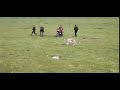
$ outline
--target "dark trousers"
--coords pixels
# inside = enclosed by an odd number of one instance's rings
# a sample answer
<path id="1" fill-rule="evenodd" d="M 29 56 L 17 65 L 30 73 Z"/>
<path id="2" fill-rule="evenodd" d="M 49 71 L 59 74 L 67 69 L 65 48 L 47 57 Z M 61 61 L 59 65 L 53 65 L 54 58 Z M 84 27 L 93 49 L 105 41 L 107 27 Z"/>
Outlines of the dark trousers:
<path id="1" fill-rule="evenodd" d="M 45 32 L 41 31 L 40 32 L 40 36 L 43 37 L 43 33 Z"/>
<path id="2" fill-rule="evenodd" d="M 38 33 L 35 33 L 34 29 L 31 34 L 32 36 L 33 33 L 36 34 Z"/>
<path id="3" fill-rule="evenodd" d="M 77 31 L 75 31 L 75 37 L 77 37 Z"/>

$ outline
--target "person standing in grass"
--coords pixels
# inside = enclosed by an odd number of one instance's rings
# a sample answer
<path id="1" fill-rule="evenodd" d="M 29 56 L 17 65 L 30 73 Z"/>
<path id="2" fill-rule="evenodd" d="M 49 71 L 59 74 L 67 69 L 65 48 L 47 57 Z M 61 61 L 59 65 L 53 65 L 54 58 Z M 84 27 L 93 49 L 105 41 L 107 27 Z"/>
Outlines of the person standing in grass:
<path id="1" fill-rule="evenodd" d="M 33 30 L 31 34 L 32 36 L 33 33 L 37 35 L 37 33 L 35 33 L 36 29 L 35 25 L 33 25 L 33 29 L 31 30 Z"/>
<path id="2" fill-rule="evenodd" d="M 74 29 L 75 33 L 75 37 L 77 37 L 77 33 L 79 28 L 75 25 Z"/>
<path id="3" fill-rule="evenodd" d="M 63 36 L 64 29 L 63 28 L 61 24 L 60 27 L 56 30 L 59 30 L 59 35 L 62 36 Z"/>
<path id="4" fill-rule="evenodd" d="M 44 29 L 43 25 L 41 28 L 40 26 L 40 36 L 43 37 Z"/>

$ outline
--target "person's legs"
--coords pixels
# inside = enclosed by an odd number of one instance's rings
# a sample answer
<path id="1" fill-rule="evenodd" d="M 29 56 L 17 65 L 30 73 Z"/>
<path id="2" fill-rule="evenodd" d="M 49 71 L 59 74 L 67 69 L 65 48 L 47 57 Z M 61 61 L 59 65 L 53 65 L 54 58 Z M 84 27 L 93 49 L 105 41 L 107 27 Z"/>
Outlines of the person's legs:
<path id="1" fill-rule="evenodd" d="M 41 35 L 41 30 L 40 32 L 40 37 Z"/>
<path id="2" fill-rule="evenodd" d="M 43 37 L 43 31 L 40 31 L 40 36 Z"/>
<path id="3" fill-rule="evenodd" d="M 44 36 L 44 31 L 43 34 Z"/>
<path id="4" fill-rule="evenodd" d="M 59 36 L 61 37 L 61 32 L 59 32 Z"/>
<path id="5" fill-rule="evenodd" d="M 35 34 L 35 31 L 32 32 Z"/>
<path id="6" fill-rule="evenodd" d="M 75 30 L 75 37 L 77 37 L 77 32 Z"/>
<path id="7" fill-rule="evenodd" d="M 33 30 L 34 34 L 38 35 L 36 34 L 38 33 L 34 33 L 36 32 L 34 31 Z"/>
<path id="8" fill-rule="evenodd" d="M 33 30 L 31 34 L 32 36 L 33 32 Z"/>
<path id="9" fill-rule="evenodd" d="M 42 38 L 43 36 L 43 30 L 42 32 Z"/>
<path id="10" fill-rule="evenodd" d="M 60 31 L 57 31 L 57 37 L 61 36 L 60 35 Z"/>

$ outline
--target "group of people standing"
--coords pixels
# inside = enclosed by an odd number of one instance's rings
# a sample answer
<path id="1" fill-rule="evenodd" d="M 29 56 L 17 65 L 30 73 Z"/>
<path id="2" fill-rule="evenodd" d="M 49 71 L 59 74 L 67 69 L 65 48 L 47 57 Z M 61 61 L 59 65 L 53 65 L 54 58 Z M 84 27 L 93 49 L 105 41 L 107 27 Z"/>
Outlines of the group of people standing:
<path id="1" fill-rule="evenodd" d="M 43 37 L 44 29 L 43 25 L 41 28 L 40 26 L 40 36 Z M 36 28 L 34 24 L 32 30 L 33 30 L 31 34 L 32 36 L 33 33 L 37 35 L 36 30 Z"/>
<path id="2" fill-rule="evenodd" d="M 63 35 L 64 30 L 61 24 L 57 30 L 56 35 L 56 37 L 60 36 L 64 36 Z M 44 27 L 42 25 L 40 28 L 40 36 L 43 37 L 44 33 Z M 77 37 L 77 33 L 79 28 L 78 28 L 76 24 L 74 27 L 75 35 L 75 37 Z M 32 36 L 33 33 L 37 35 L 36 31 L 35 33 L 36 29 L 35 25 L 34 24 L 32 30 L 33 30 L 31 34 Z"/>

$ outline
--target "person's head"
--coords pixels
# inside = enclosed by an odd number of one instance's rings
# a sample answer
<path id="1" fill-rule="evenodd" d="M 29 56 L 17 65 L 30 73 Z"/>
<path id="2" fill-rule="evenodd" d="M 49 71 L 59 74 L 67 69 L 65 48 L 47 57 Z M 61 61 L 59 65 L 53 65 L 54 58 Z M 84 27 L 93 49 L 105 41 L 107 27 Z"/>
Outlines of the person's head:
<path id="1" fill-rule="evenodd" d="M 75 26 L 76 26 L 76 25 L 75 24 Z"/>
<path id="2" fill-rule="evenodd" d="M 32 26 L 35 27 L 35 25 Z"/>

